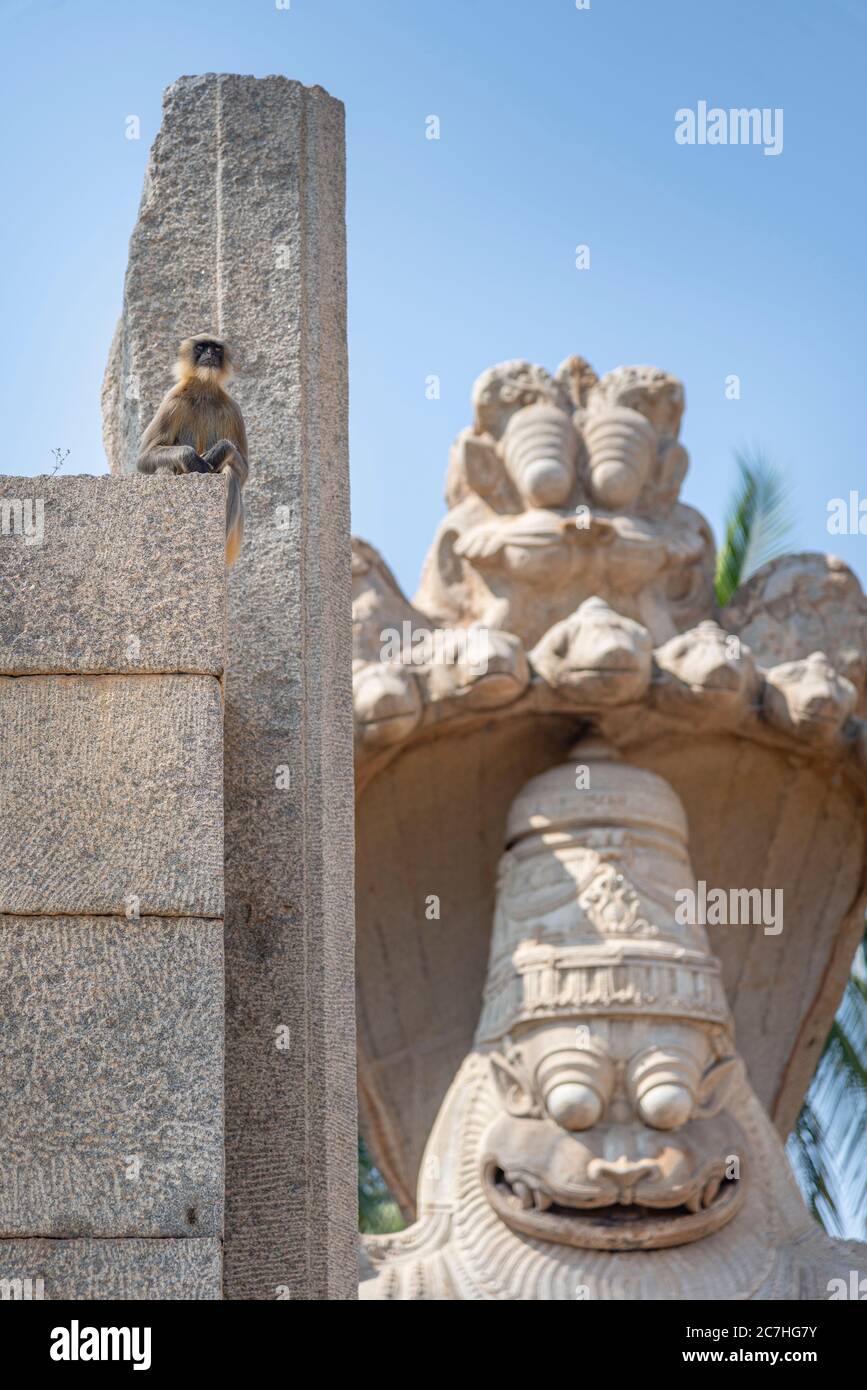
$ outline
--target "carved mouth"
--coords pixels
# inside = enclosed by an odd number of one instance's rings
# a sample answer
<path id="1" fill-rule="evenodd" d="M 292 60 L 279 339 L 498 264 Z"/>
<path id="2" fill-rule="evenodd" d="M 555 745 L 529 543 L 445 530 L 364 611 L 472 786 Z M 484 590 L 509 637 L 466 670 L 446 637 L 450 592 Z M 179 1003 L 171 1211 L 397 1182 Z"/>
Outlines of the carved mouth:
<path id="1" fill-rule="evenodd" d="M 632 1200 L 606 1205 L 575 1206 L 525 1175 L 507 1174 L 491 1160 L 484 1165 L 483 1175 L 487 1199 L 507 1226 L 535 1238 L 578 1247 L 619 1251 L 673 1247 L 703 1238 L 724 1226 L 737 1213 L 745 1193 L 744 1182 L 713 1175 L 685 1202 L 675 1206 L 649 1206 Z"/>

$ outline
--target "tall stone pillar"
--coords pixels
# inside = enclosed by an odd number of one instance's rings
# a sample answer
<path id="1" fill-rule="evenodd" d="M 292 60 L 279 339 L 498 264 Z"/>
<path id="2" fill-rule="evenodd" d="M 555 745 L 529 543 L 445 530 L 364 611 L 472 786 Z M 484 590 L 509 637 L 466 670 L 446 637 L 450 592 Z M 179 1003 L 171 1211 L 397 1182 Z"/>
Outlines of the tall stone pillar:
<path id="1" fill-rule="evenodd" d="M 106 443 L 113 471 L 132 471 L 140 434 L 169 383 L 172 354 L 181 336 L 204 330 L 225 335 L 236 355 L 239 376 L 231 388 L 246 418 L 251 465 L 244 550 L 228 581 L 229 636 L 225 718 L 226 1022 L 226 1208 L 225 1297 L 232 1299 L 352 1299 L 356 1286 L 356 1129 L 353 958 L 353 840 L 343 107 L 324 91 L 285 80 L 213 75 L 178 80 L 166 93 L 164 123 L 155 143 L 131 247 L 123 314 L 112 350 L 104 392 Z"/>

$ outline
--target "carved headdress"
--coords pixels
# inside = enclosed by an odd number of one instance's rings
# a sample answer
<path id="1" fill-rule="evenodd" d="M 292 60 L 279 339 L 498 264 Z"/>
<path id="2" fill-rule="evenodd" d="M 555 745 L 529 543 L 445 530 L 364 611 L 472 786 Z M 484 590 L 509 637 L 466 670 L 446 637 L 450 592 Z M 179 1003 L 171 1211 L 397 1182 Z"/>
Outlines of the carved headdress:
<path id="1" fill-rule="evenodd" d="M 711 955 L 705 931 L 677 903 L 695 887 L 688 853 L 686 816 L 678 797 L 660 776 L 620 761 L 615 750 L 598 741 L 583 741 L 572 750 L 573 760 L 533 778 L 513 801 L 507 821 L 507 850 L 501 861 L 488 974 L 476 1044 L 490 1043 L 538 1019 L 637 1016 L 698 1021 L 730 1029 L 731 1021 L 718 963 Z"/>

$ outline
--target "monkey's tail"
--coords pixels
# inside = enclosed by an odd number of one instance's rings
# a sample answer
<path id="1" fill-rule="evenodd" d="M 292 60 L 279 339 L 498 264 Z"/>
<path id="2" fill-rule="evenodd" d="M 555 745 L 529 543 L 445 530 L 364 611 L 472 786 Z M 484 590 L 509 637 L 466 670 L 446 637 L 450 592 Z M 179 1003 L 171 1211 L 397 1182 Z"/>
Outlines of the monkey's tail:
<path id="1" fill-rule="evenodd" d="M 244 531 L 244 512 L 241 489 L 234 471 L 230 470 L 226 509 L 226 565 L 231 568 L 239 554 L 242 546 Z"/>

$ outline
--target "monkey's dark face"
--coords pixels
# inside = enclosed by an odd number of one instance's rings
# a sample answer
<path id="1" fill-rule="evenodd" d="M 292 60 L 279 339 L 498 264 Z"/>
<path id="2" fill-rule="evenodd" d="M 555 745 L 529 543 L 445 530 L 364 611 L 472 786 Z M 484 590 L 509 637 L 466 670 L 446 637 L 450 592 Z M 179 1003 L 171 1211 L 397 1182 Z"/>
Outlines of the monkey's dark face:
<path id="1" fill-rule="evenodd" d="M 175 367 L 175 376 L 180 383 L 195 378 L 201 385 L 211 388 L 222 386 L 232 373 L 231 355 L 228 347 L 224 341 L 209 334 L 204 333 L 187 337 L 180 345 L 179 354 Z"/>
<path id="2" fill-rule="evenodd" d="M 193 365 L 198 368 L 208 368 L 221 371 L 224 365 L 224 349 L 223 344 L 215 340 L 198 340 L 193 343 Z"/>

